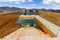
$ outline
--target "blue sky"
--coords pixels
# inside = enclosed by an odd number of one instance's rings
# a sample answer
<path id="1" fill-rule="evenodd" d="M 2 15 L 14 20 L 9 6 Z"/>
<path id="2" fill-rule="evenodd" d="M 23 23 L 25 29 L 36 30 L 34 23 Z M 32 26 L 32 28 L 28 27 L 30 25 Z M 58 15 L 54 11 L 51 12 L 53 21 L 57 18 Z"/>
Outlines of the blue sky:
<path id="1" fill-rule="evenodd" d="M 25 8 L 29 8 L 27 9 L 33 8 L 42 9 L 40 8 L 51 9 L 60 9 L 60 0 L 0 0 L 0 6 L 7 6 L 14 7 Z"/>

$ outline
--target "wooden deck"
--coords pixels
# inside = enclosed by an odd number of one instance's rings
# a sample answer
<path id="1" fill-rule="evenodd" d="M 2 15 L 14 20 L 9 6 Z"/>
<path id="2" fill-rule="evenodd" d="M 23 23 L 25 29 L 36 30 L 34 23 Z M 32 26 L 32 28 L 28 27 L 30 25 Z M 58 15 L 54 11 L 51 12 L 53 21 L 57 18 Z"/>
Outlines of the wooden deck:
<path id="1" fill-rule="evenodd" d="M 36 18 L 32 15 L 21 15 L 20 17 L 19 15 L 19 20 L 24 20 L 32 19 Z"/>
<path id="2" fill-rule="evenodd" d="M 39 11 L 38 14 L 40 16 L 43 18 L 44 18 L 49 21 L 57 25 L 58 26 L 60 26 L 60 13 L 52 12 L 43 11 Z"/>
<path id="3" fill-rule="evenodd" d="M 19 13 L 20 12 L 12 12 L 10 13 L 4 14 L 0 14 L 0 38 L 1 38 L 14 31 L 20 27 L 18 27 L 19 25 L 15 23 L 16 21 L 17 19 L 18 21 Z"/>
<path id="4" fill-rule="evenodd" d="M 2 15 L 1 13 L 0 17 L 1 21 L 0 19 L 0 38 L 1 38 L 14 31 L 18 29 L 19 27 L 19 25 L 15 23 L 17 21 L 15 20 L 20 20 L 31 19 L 35 19 L 35 17 L 33 16 L 24 16 L 24 17 L 19 15 L 19 12 L 14 12 L 12 13 L 4 14 Z M 36 19 L 38 27 L 43 29 L 46 33 L 51 35 L 52 37 L 56 36 L 48 29 L 41 23 L 38 22 L 40 21 Z"/>

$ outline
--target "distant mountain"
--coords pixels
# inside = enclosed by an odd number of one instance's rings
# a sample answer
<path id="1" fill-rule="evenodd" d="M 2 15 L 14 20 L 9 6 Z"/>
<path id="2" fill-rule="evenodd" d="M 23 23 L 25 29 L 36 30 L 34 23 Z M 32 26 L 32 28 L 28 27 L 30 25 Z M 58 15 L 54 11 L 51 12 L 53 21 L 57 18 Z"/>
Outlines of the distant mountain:
<path id="1" fill-rule="evenodd" d="M 22 8 L 12 7 L 0 7 L 0 13 L 7 12 L 15 11 L 19 11 L 24 12 L 22 11 L 26 8 Z M 51 9 L 47 9 L 41 8 L 43 9 L 25 9 L 28 10 L 34 10 L 39 11 L 37 10 L 44 11 L 56 12 L 60 13 L 60 9 L 56 10 Z"/>
<path id="2" fill-rule="evenodd" d="M 42 11 L 46 11 L 55 12 L 60 13 L 60 9 L 55 10 L 53 9 L 39 9 Z"/>
<path id="3" fill-rule="evenodd" d="M 60 10 L 54 10 L 54 12 L 56 12 L 60 13 Z"/>
<path id="4" fill-rule="evenodd" d="M 16 11 L 21 9 L 20 8 L 12 7 L 0 7 L 0 13 L 12 11 Z"/>

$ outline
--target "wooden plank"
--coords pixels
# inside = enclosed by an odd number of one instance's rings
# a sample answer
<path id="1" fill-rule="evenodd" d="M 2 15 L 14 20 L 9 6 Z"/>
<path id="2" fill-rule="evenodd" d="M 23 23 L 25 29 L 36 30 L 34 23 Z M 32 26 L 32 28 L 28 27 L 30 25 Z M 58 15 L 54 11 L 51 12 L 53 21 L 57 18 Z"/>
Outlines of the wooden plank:
<path id="1" fill-rule="evenodd" d="M 19 25 L 15 23 L 16 21 L 16 19 L 17 21 L 19 16 L 20 16 L 18 12 L 11 12 L 13 13 L 4 14 L 0 14 L 1 15 L 0 19 L 1 18 L 3 17 L 4 18 L 0 20 L 1 21 L 0 24 L 1 24 L 0 27 L 0 38 L 4 37 L 5 36 L 18 29 L 19 27 L 18 28 Z M 4 17 L 5 16 L 7 17 Z M 4 22 L 4 20 L 5 20 L 5 21 Z"/>
<path id="2" fill-rule="evenodd" d="M 48 34 L 52 37 L 56 37 L 57 36 L 53 33 L 44 25 L 38 20 L 35 18 L 35 19 L 37 22 L 38 27 L 40 27 Z"/>
<path id="3" fill-rule="evenodd" d="M 19 19 L 20 20 L 32 19 L 34 19 L 34 16 L 20 16 Z"/>

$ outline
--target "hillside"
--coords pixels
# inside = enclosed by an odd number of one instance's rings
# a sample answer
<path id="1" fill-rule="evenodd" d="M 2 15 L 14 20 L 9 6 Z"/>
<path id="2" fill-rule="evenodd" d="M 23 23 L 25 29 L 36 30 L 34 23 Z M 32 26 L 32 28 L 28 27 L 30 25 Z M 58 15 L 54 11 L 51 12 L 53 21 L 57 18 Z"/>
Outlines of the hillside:
<path id="1" fill-rule="evenodd" d="M 0 7 L 0 13 L 7 12 L 16 11 L 20 10 L 20 8 L 14 7 Z"/>
<path id="2" fill-rule="evenodd" d="M 60 13 L 60 9 L 55 9 L 57 10 L 53 9 L 47 9 L 41 8 L 43 9 L 38 9 L 36 10 L 42 11 L 46 11 L 53 12 Z"/>

